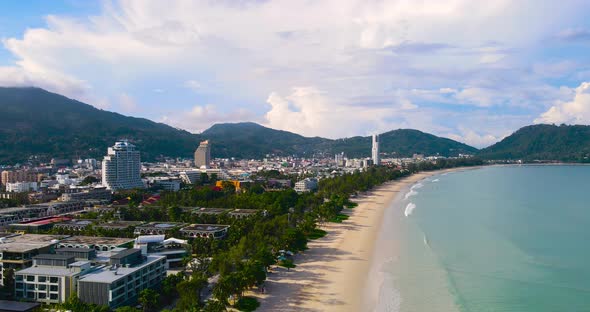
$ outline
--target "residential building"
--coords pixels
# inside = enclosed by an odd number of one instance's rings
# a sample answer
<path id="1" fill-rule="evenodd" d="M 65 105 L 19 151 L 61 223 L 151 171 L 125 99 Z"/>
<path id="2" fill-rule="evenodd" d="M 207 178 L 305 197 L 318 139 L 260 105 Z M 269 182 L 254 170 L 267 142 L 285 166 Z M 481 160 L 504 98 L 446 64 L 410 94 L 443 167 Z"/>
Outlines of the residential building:
<path id="1" fill-rule="evenodd" d="M 110 201 L 112 197 L 112 192 L 105 187 L 98 187 L 96 188 L 88 188 L 84 189 L 80 188 L 73 188 L 67 189 L 67 191 L 61 195 L 60 200 L 63 201 L 82 201 L 91 200 L 106 201 Z"/>
<path id="2" fill-rule="evenodd" d="M 102 185 L 111 190 L 121 190 L 137 188 L 143 188 L 144 186 L 141 177 L 141 172 L 140 152 L 135 149 L 135 146 L 126 141 L 116 142 L 114 146 L 108 148 L 108 152 L 102 163 Z"/>
<path id="3" fill-rule="evenodd" d="M 6 192 L 12 192 L 21 193 L 26 192 L 37 191 L 38 189 L 38 183 L 36 182 L 15 182 L 11 183 L 6 183 Z"/>
<path id="4" fill-rule="evenodd" d="M 82 261 L 76 262 L 74 256 L 51 254 L 44 254 L 33 257 L 33 266 L 19 271 L 15 272 L 15 298 L 45 303 L 61 303 L 66 301 L 73 295 L 77 293 L 78 280 L 79 276 L 87 272 L 91 267 L 90 262 L 86 261 Z"/>
<path id="5" fill-rule="evenodd" d="M 199 146 L 196 150 L 194 154 L 194 159 L 196 168 L 200 168 L 209 169 L 210 167 L 211 160 L 210 151 L 211 147 L 208 140 L 206 140 L 201 142 Z"/>
<path id="6" fill-rule="evenodd" d="M 108 251 L 113 250 L 119 248 L 128 248 L 132 246 L 134 239 L 130 238 L 106 237 L 80 236 L 73 236 L 63 239 L 57 244 L 57 248 L 84 248 L 93 249 L 99 251 Z"/>
<path id="7" fill-rule="evenodd" d="M 9 269 L 17 270 L 21 270 L 31 266 L 33 263 L 33 257 L 40 254 L 51 253 L 54 249 L 59 240 L 66 236 L 58 235 L 43 235 L 33 234 L 13 235 L 5 236 L 0 238 L 0 272 L 1 276 L 4 276 L 4 272 Z M 0 284 L 3 284 L 3 279 L 0 279 Z"/>
<path id="8" fill-rule="evenodd" d="M 139 249 L 127 249 L 115 254 L 110 257 L 110 266 L 91 271 L 81 276 L 78 282 L 78 295 L 81 301 L 94 304 L 108 306 L 112 309 L 125 305 L 131 305 L 135 304 L 141 291 L 148 288 L 157 288 L 166 276 L 166 257 L 162 256 L 153 256 L 149 255 L 144 257 Z"/>
<path id="9" fill-rule="evenodd" d="M 299 193 L 312 191 L 317 190 L 318 186 L 318 180 L 314 178 L 306 178 L 306 179 L 299 181 L 295 183 L 295 191 Z"/>
<path id="10" fill-rule="evenodd" d="M 23 182 L 38 182 L 38 174 L 32 171 L 26 170 L 20 170 L 10 171 L 6 170 L 2 171 L 0 180 L 3 186 L 8 183 Z"/>
<path id="11" fill-rule="evenodd" d="M 380 151 L 379 147 L 380 141 L 379 135 L 378 134 L 374 134 L 372 137 L 372 156 L 373 164 L 376 165 L 380 165 L 380 154 L 379 156 Z"/>
<path id="12" fill-rule="evenodd" d="M 163 190 L 176 192 L 180 190 L 181 184 L 181 180 L 176 178 L 164 177 L 150 177 L 152 178 L 148 178 L 148 185 L 151 187 L 158 187 L 162 189 Z"/>

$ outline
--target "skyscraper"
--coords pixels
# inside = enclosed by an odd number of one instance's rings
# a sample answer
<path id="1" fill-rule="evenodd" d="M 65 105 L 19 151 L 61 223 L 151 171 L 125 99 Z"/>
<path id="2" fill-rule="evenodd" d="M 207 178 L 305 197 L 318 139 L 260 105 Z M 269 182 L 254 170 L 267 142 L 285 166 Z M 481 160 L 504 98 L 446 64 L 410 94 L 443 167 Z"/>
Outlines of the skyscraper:
<path id="1" fill-rule="evenodd" d="M 380 165 L 379 145 L 379 135 L 375 134 L 372 137 L 372 158 L 374 165 Z"/>
<path id="2" fill-rule="evenodd" d="M 209 142 L 210 141 L 206 140 L 201 142 L 199 146 L 196 150 L 194 154 L 194 159 L 196 168 L 200 168 L 204 167 L 205 169 L 209 169 L 210 167 L 211 156 L 210 155 L 210 147 Z"/>
<path id="3" fill-rule="evenodd" d="M 140 156 L 140 152 L 135 149 L 135 146 L 126 141 L 121 142 L 116 142 L 114 146 L 108 148 L 108 152 L 102 163 L 102 185 L 111 190 L 120 190 L 138 188 L 144 188 L 140 173 L 141 167 Z"/>

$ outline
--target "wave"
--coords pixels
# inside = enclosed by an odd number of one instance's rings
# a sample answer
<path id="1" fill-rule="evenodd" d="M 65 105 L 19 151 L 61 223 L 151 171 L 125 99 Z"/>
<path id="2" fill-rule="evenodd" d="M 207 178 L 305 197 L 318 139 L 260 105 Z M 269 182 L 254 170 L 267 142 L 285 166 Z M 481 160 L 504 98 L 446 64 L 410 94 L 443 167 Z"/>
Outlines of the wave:
<path id="1" fill-rule="evenodd" d="M 414 196 L 418 194 L 419 193 L 413 190 L 411 188 L 409 192 L 405 194 L 404 199 L 405 200 L 406 200 L 412 196 Z"/>
<path id="2" fill-rule="evenodd" d="M 419 182 L 415 184 L 411 187 L 411 190 L 418 189 L 424 186 L 425 185 Z"/>
<path id="3" fill-rule="evenodd" d="M 408 203 L 408 204 L 405 209 L 404 214 L 407 217 L 412 214 L 413 211 L 416 207 L 417 206 L 413 203 Z"/>
<path id="4" fill-rule="evenodd" d="M 435 180 L 432 180 L 432 182 L 438 182 L 441 180 L 437 179 L 433 179 Z"/>

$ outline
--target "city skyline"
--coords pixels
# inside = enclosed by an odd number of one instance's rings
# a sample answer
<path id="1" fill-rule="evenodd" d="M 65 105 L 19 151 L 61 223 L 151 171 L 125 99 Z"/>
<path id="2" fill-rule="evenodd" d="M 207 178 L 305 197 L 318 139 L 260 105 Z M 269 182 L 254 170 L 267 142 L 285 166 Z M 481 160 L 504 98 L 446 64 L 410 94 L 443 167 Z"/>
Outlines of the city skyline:
<path id="1" fill-rule="evenodd" d="M 200 132 L 216 122 L 254 121 L 269 127 L 310 136 L 337 138 L 381 132 L 399 128 L 412 128 L 457 140 L 476 147 L 489 146 L 524 125 L 536 123 L 588 124 L 590 117 L 588 97 L 590 64 L 587 52 L 590 24 L 584 15 L 590 4 L 583 1 L 569 1 L 559 4 L 547 1 L 500 1 L 484 4 L 456 0 L 414 3 L 402 1 L 378 2 L 316 2 L 306 5 L 281 1 L 223 2 L 174 1 L 163 3 L 139 1 L 109 2 L 68 1 L 30 4 L 8 3 L 0 16 L 0 33 L 4 41 L 0 53 L 0 86 L 38 86 L 88 103 L 100 108 L 165 123 L 194 132 Z M 336 12 L 326 20 L 324 12 Z M 346 122 L 349 127 L 333 127 Z M 231 19 L 231 24 L 216 22 Z"/>

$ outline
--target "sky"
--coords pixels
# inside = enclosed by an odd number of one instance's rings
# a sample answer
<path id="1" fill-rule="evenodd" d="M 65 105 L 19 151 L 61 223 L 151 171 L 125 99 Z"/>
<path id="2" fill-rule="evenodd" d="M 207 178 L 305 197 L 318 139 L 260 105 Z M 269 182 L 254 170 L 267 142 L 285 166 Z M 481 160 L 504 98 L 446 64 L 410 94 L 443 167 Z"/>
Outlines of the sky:
<path id="1" fill-rule="evenodd" d="M 363 0 L 305 1 L 260 0 L 172 1 L 110 1 L 64 0 L 60 1 L 8 1 L 0 3 L 0 86 L 37 86 L 81 101 L 102 109 L 161 122 L 196 133 L 203 131 L 215 123 L 253 121 L 269 127 L 311 136 L 338 138 L 378 133 L 401 128 L 413 128 L 481 147 L 493 144 L 522 126 L 538 123 L 590 124 L 590 1 L 580 0 L 547 1 L 543 0 L 449 0 L 377 1 Z"/>

